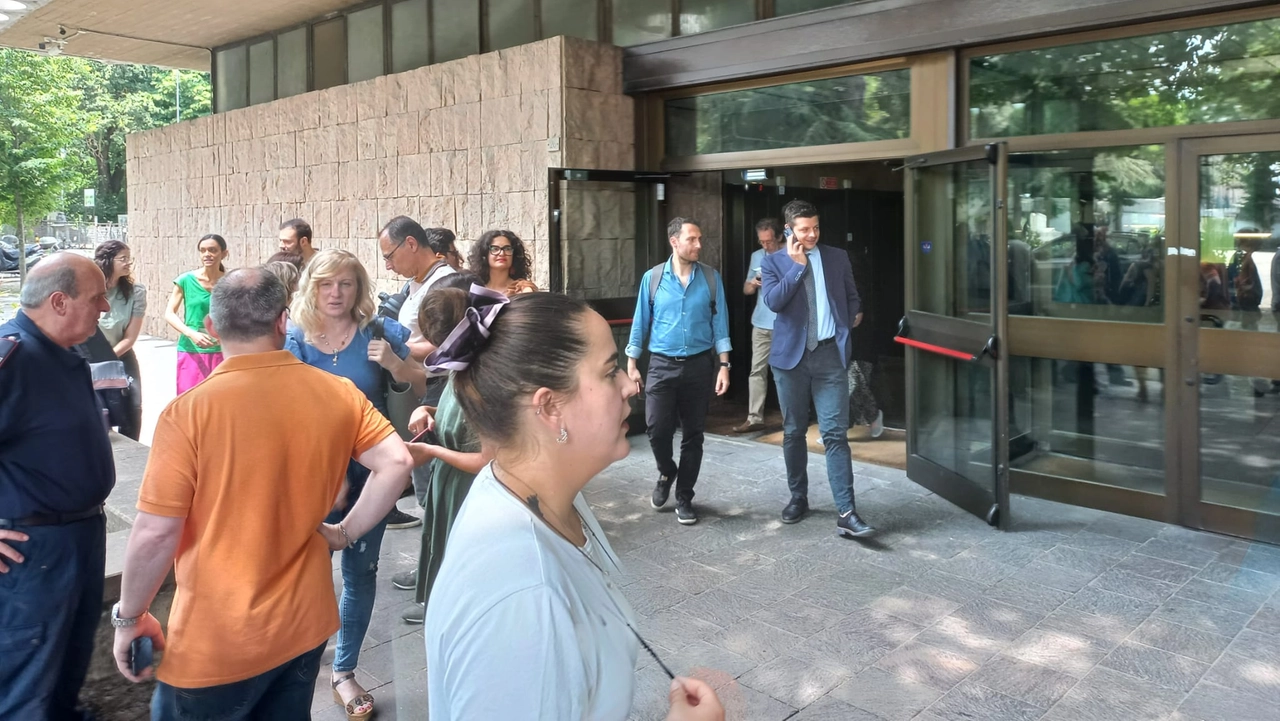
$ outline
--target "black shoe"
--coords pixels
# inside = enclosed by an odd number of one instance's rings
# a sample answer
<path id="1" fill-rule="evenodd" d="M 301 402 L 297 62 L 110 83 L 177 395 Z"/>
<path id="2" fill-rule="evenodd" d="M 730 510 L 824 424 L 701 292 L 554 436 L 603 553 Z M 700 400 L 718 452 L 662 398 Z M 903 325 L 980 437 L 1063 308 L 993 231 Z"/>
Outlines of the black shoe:
<path id="1" fill-rule="evenodd" d="M 692 525 L 697 523 L 699 519 L 697 514 L 692 505 L 691 500 L 683 500 L 677 499 L 675 512 L 678 522 L 683 525 Z"/>
<path id="2" fill-rule="evenodd" d="M 406 513 L 398 508 L 392 508 L 390 513 L 387 514 L 387 528 L 411 528 L 422 525 L 422 519 L 410 514 Z"/>
<path id="3" fill-rule="evenodd" d="M 425 604 L 417 603 L 402 615 L 402 618 L 405 623 L 413 625 L 421 625 L 424 623 L 425 611 Z"/>
<path id="4" fill-rule="evenodd" d="M 806 498 L 793 498 L 789 504 L 783 510 L 781 516 L 782 523 L 793 524 L 802 520 L 809 511 L 809 505 Z"/>
<path id="5" fill-rule="evenodd" d="M 661 476 L 657 482 L 651 498 L 651 504 L 653 508 L 658 509 L 663 507 L 667 503 L 672 485 L 672 481 L 663 476 Z"/>
<path id="6" fill-rule="evenodd" d="M 838 535 L 853 538 L 866 538 L 875 534 L 875 529 L 863 521 L 855 511 L 851 511 L 846 514 L 839 516 L 837 523 Z"/>
<path id="7" fill-rule="evenodd" d="M 417 583 L 417 569 L 413 569 L 393 575 L 392 580 L 392 585 L 396 588 L 402 590 L 415 590 Z"/>

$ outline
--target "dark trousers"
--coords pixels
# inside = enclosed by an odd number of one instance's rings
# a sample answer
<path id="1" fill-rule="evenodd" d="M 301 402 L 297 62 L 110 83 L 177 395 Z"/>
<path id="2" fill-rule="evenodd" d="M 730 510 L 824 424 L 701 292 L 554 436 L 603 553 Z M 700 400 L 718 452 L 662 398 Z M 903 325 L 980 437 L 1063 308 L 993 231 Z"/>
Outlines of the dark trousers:
<path id="1" fill-rule="evenodd" d="M 177 688 L 161 682 L 156 685 L 151 707 L 151 721 L 204 721 L 214 719 L 221 721 L 309 721 L 319 665 L 325 645 L 320 646 L 260 675 L 241 681 L 223 685 L 195 689 Z"/>
<path id="2" fill-rule="evenodd" d="M 105 518 L 101 515 L 66 525 L 15 528 L 29 535 L 28 542 L 8 542 L 23 554 L 26 560 L 21 564 L 6 560 L 10 570 L 0 575 L 0 719 L 36 719 L 58 721 L 83 718 L 76 708 L 93 652 L 95 632 L 102 614 L 105 554 Z"/>
<path id="3" fill-rule="evenodd" d="M 132 412 L 117 428 L 119 434 L 136 441 L 140 438 L 142 410 L 141 403 L 142 397 L 140 367 L 135 352 L 131 349 L 124 354 L 120 358 L 124 365 L 127 373 L 134 379 L 135 389 L 132 395 Z"/>
<path id="4" fill-rule="evenodd" d="M 654 354 L 650 359 L 645 386 L 647 432 L 659 472 L 663 476 L 676 479 L 676 501 L 692 499 L 703 456 L 705 423 L 711 396 L 714 390 L 717 362 L 715 353 L 708 352 L 681 362 Z M 678 426 L 683 431 L 678 467 L 673 457 L 673 437 Z"/>

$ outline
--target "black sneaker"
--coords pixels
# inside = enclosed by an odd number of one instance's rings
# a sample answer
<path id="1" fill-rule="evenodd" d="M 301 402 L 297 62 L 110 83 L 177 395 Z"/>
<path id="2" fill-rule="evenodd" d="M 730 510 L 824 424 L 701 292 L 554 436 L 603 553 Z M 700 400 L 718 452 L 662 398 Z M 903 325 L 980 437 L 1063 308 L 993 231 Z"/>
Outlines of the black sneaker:
<path id="1" fill-rule="evenodd" d="M 402 616 L 403 621 L 408 624 L 415 625 L 423 625 L 425 616 L 425 605 L 417 602 L 413 607 L 406 611 Z"/>
<path id="2" fill-rule="evenodd" d="M 683 525 L 692 525 L 697 523 L 699 519 L 697 514 L 692 505 L 691 500 L 683 500 L 677 499 L 675 512 L 678 522 Z"/>
<path id="3" fill-rule="evenodd" d="M 875 534 L 875 529 L 863 521 L 854 510 L 847 513 L 840 515 L 837 522 L 837 534 L 849 538 L 866 538 Z"/>
<path id="4" fill-rule="evenodd" d="M 404 529 L 419 526 L 423 523 L 421 518 L 404 512 L 394 507 L 391 512 L 386 517 L 388 529 Z"/>
<path id="5" fill-rule="evenodd" d="M 660 476 L 657 482 L 651 498 L 651 504 L 653 508 L 658 509 L 662 508 L 667 503 L 672 485 L 672 481 L 664 476 Z"/>
<path id="6" fill-rule="evenodd" d="M 809 506 L 806 498 L 793 498 L 789 504 L 783 510 L 781 516 L 782 523 L 793 524 L 799 522 L 809 511 Z"/>
<path id="7" fill-rule="evenodd" d="M 393 575 L 392 580 L 392 585 L 396 588 L 402 590 L 415 590 L 417 583 L 417 569 L 413 569 Z"/>

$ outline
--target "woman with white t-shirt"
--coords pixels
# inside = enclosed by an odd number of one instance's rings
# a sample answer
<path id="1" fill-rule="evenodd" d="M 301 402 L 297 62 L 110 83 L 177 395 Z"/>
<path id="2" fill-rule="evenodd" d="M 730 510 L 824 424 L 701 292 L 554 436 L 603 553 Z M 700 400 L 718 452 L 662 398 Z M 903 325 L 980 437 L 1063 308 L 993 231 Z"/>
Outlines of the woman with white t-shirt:
<path id="1" fill-rule="evenodd" d="M 631 712 L 636 657 L 641 644 L 634 613 L 618 588 L 619 561 L 580 493 L 592 477 L 629 453 L 626 421 L 637 387 L 619 370 L 617 348 L 607 321 L 581 301 L 551 293 L 523 294 L 509 300 L 504 294 L 474 286 L 467 315 L 426 364 L 455 371 L 453 385 L 465 417 L 494 461 L 478 474 L 450 532 L 446 554 L 427 605 L 425 632 L 427 650 L 429 715 L 433 721 L 481 719 L 576 719 L 623 721 Z M 710 686 L 694 679 L 672 678 L 669 721 L 720 721 L 724 712 Z"/>

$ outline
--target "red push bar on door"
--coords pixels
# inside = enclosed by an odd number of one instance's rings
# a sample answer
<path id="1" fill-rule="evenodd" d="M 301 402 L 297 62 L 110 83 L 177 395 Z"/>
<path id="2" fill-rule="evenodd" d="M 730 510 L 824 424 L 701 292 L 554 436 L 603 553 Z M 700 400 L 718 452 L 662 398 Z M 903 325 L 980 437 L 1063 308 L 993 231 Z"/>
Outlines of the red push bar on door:
<path id="1" fill-rule="evenodd" d="M 899 336 L 895 336 L 894 340 L 899 343 L 921 350 L 957 359 L 972 362 L 977 360 L 977 356 L 965 352 L 912 339 L 907 337 Z"/>

